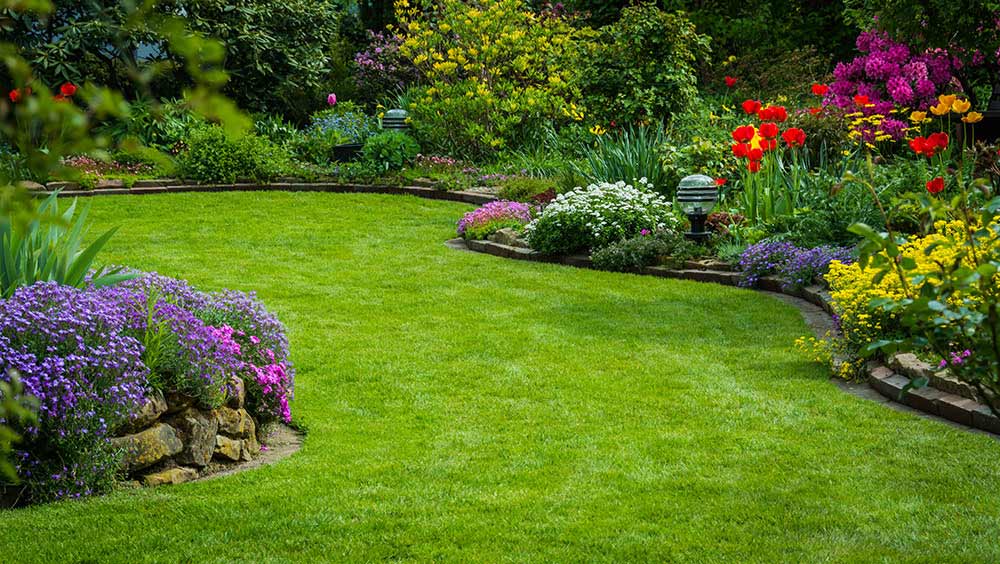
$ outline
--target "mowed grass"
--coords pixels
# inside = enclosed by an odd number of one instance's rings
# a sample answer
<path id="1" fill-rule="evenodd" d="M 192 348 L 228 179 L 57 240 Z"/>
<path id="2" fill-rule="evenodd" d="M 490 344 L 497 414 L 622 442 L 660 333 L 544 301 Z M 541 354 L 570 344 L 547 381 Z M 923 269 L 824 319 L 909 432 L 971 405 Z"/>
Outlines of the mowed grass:
<path id="1" fill-rule="evenodd" d="M 422 561 L 501 562 L 647 561 L 710 562 L 983 562 L 1000 560 L 1000 445 L 996 442 L 841 393 L 792 343 L 807 331 L 797 311 L 768 296 L 732 288 L 526 263 L 448 249 L 443 244 L 466 205 L 396 196 L 260 193 L 94 198 L 92 235 L 113 225 L 122 227 L 102 258 L 187 279 L 200 288 L 254 290 L 288 325 L 298 375 L 293 416 L 309 430 L 302 452 L 276 465 L 219 479 L 178 486 L 120 492 L 89 500 L 0 512 L 0 559 L 4 562 L 249 562 Z"/>

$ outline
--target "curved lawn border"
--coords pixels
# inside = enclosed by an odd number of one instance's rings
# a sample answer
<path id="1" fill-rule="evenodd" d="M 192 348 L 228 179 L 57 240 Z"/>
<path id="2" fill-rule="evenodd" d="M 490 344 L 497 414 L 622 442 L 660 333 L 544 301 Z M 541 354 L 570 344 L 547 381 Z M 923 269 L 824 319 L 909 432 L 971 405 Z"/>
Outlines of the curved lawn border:
<path id="1" fill-rule="evenodd" d="M 975 392 L 969 385 L 938 375 L 930 366 L 911 354 L 898 354 L 891 357 L 886 364 L 873 361 L 866 364 L 867 384 L 884 397 L 922 412 L 943 418 L 958 424 L 1000 435 L 1000 421 L 987 406 L 977 401 Z M 511 259 L 554 263 L 583 268 L 594 268 L 590 257 L 585 255 L 547 256 L 530 249 L 509 246 L 490 241 L 455 239 L 448 241 L 449 246 Z M 741 275 L 728 269 L 729 265 L 712 261 L 687 261 L 681 270 L 657 266 L 643 269 L 642 275 L 715 283 L 732 286 L 738 285 Z M 796 297 L 816 306 L 832 317 L 833 309 L 829 294 L 820 285 L 790 290 L 783 289 L 781 281 L 773 276 L 761 279 L 757 289 Z M 905 390 L 912 378 L 923 378 L 930 380 L 929 387 Z"/>
<path id="2" fill-rule="evenodd" d="M 1000 435 L 1000 421 L 987 406 L 978 401 L 975 391 L 967 385 L 939 375 L 928 365 L 910 354 L 899 354 L 889 358 L 888 365 L 871 361 L 866 367 L 868 384 L 887 399 L 965 426 Z M 325 182 L 276 182 L 264 184 L 245 183 L 223 184 L 189 184 L 179 180 L 166 179 L 162 180 L 141 180 L 128 189 L 116 181 L 104 182 L 91 190 L 80 190 L 75 183 L 58 182 L 32 186 L 34 192 L 45 195 L 58 191 L 60 197 L 85 197 L 109 195 L 142 195 L 193 192 L 227 192 L 268 191 L 395 194 L 481 205 L 499 198 L 488 193 L 467 191 L 448 191 L 426 186 L 407 186 L 348 184 Z M 590 257 L 585 255 L 547 256 L 530 249 L 509 246 L 489 241 L 467 241 L 463 239 L 454 239 L 448 242 L 450 246 L 512 259 L 556 263 L 583 268 L 593 268 Z M 726 269 L 726 264 L 711 261 L 688 261 L 683 269 L 647 267 L 640 274 L 736 286 L 741 278 L 739 274 Z M 818 307 L 832 317 L 833 311 L 829 295 L 819 286 L 786 291 L 777 278 L 763 277 L 757 289 L 800 298 Z M 929 387 L 903 392 L 912 379 L 921 377 L 929 379 Z"/>

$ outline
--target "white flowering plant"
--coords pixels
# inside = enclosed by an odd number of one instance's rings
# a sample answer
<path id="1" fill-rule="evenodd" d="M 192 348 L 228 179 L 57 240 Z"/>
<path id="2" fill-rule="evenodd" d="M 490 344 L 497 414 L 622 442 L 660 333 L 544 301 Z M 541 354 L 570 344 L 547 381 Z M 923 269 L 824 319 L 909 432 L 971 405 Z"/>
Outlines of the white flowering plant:
<path id="1" fill-rule="evenodd" d="M 530 245 L 537 251 L 548 254 L 565 254 L 593 249 L 639 235 L 645 230 L 649 232 L 680 229 L 681 222 L 673 212 L 672 203 L 656 192 L 645 177 L 629 185 L 625 182 L 592 184 L 557 196 L 525 230 Z"/>

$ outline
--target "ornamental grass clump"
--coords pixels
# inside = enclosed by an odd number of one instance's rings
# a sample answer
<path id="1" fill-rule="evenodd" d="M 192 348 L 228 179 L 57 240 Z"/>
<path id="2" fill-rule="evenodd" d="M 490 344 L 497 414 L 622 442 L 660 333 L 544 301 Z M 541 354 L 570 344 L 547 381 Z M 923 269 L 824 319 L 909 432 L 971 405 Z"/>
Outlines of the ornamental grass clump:
<path id="1" fill-rule="evenodd" d="M 457 230 L 458 235 L 466 239 L 479 240 L 485 239 L 501 229 L 508 228 L 520 230 L 531 221 L 533 209 L 530 205 L 519 202 L 503 200 L 490 202 L 471 212 L 466 213 L 458 223 Z"/>
<path id="2" fill-rule="evenodd" d="M 643 231 L 676 230 L 680 227 L 680 220 L 674 215 L 671 202 L 655 192 L 645 177 L 633 186 L 625 182 L 592 184 L 584 188 L 580 187 L 558 196 L 546 206 L 538 218 L 527 225 L 525 229 L 531 247 L 540 252 L 550 254 L 564 254 L 594 249 L 638 235 Z"/>

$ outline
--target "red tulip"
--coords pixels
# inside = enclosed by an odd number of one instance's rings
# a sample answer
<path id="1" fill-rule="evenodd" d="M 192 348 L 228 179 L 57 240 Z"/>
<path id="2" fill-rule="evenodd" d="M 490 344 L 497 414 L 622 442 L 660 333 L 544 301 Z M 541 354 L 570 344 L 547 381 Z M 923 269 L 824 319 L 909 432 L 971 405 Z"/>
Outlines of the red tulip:
<path id="1" fill-rule="evenodd" d="M 763 121 L 772 121 L 783 122 L 787 120 L 788 116 L 786 108 L 782 106 L 769 106 L 758 111 L 758 117 Z"/>
<path id="2" fill-rule="evenodd" d="M 725 76 L 724 81 L 725 79 L 725 83 L 728 88 L 733 88 L 736 84 L 738 80 L 737 78 L 729 76 Z"/>
<path id="3" fill-rule="evenodd" d="M 949 138 L 948 134 L 942 132 L 932 133 L 932 134 L 927 137 L 927 142 L 933 144 L 936 148 L 940 150 L 946 150 L 949 144 Z"/>
<path id="4" fill-rule="evenodd" d="M 17 103 L 21 101 L 22 97 L 21 92 L 16 89 L 9 92 L 8 96 L 12 103 Z"/>
<path id="5" fill-rule="evenodd" d="M 748 153 L 749 160 L 754 161 L 761 161 L 763 157 L 763 153 L 762 149 L 756 148 L 752 148 Z"/>
<path id="6" fill-rule="evenodd" d="M 761 168 L 761 163 L 758 161 L 752 160 L 747 162 L 747 170 L 752 173 L 758 173 Z"/>
<path id="7" fill-rule="evenodd" d="M 762 104 L 758 101 L 748 99 L 742 103 L 742 107 L 746 114 L 751 115 L 756 114 L 761 108 Z"/>
<path id="8" fill-rule="evenodd" d="M 822 107 L 813 107 L 808 109 L 811 115 L 817 115 L 822 111 Z"/>
<path id="9" fill-rule="evenodd" d="M 69 82 L 63 84 L 60 88 L 60 94 L 67 98 L 71 97 L 75 94 L 77 90 L 77 86 Z"/>
<path id="10" fill-rule="evenodd" d="M 755 134 L 754 126 L 749 125 L 737 127 L 732 133 L 733 139 L 739 143 L 747 143 L 751 141 Z"/>
<path id="11" fill-rule="evenodd" d="M 812 94 L 819 96 L 825 96 L 829 90 L 829 86 L 824 84 L 814 83 L 812 86 Z"/>
<path id="12" fill-rule="evenodd" d="M 806 139 L 806 134 L 802 129 L 793 127 L 786 130 L 782 135 L 783 139 L 789 147 L 803 146 Z"/>
<path id="13" fill-rule="evenodd" d="M 745 158 L 748 156 L 750 149 L 750 145 L 747 143 L 740 143 L 732 145 L 732 151 L 734 155 L 739 158 Z"/>
<path id="14" fill-rule="evenodd" d="M 929 193 L 934 194 L 940 193 L 944 188 L 944 179 L 941 177 L 936 177 L 926 183 L 926 188 Z"/>
<path id="15" fill-rule="evenodd" d="M 854 103 L 859 106 L 866 106 L 870 104 L 870 97 L 863 95 L 856 95 L 853 99 Z"/>
<path id="16" fill-rule="evenodd" d="M 762 137 L 770 139 L 778 136 L 779 132 L 779 128 L 775 123 L 769 122 L 765 122 L 760 125 L 759 132 Z"/>
<path id="17" fill-rule="evenodd" d="M 725 185 L 728 179 L 724 178 L 716 178 L 715 181 L 716 186 L 720 187 Z"/>

